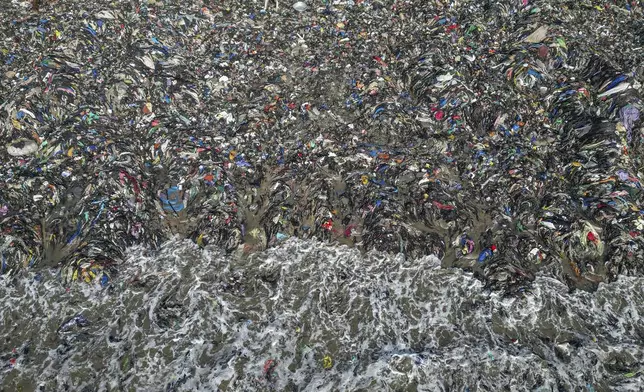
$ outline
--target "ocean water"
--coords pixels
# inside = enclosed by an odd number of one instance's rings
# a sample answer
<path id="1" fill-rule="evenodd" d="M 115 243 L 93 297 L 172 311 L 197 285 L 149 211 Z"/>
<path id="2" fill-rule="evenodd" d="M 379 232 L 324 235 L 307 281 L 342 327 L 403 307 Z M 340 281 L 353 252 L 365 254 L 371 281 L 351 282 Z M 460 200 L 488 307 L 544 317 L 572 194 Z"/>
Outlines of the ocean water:
<path id="1" fill-rule="evenodd" d="M 200 248 L 187 240 L 173 240 L 154 251 L 139 247 L 132 248 L 108 286 L 81 283 L 63 284 L 58 271 L 25 272 L 0 284 L 2 341 L 0 382 L 3 391 L 417 391 L 642 391 L 644 355 L 644 278 L 621 277 L 613 283 L 601 283 L 597 292 L 571 291 L 555 278 L 540 275 L 521 297 L 507 297 L 486 289 L 481 281 L 461 269 L 442 268 L 437 257 L 415 259 L 375 252 L 363 254 L 354 249 L 291 238 L 276 247 L 250 256 L 227 255 L 216 248 Z"/>

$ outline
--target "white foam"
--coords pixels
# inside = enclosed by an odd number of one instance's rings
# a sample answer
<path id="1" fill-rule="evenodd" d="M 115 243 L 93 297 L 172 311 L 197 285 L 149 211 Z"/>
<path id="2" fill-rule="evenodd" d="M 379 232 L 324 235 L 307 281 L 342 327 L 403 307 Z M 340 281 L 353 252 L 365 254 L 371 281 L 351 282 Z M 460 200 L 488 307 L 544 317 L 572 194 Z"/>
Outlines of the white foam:
<path id="1" fill-rule="evenodd" d="M 549 390 L 560 385 L 566 390 L 607 382 L 624 390 L 636 390 L 643 380 L 640 374 L 626 376 L 614 366 L 618 354 L 631 373 L 644 356 L 640 333 L 644 278 L 624 278 L 600 286 L 596 293 L 570 292 L 559 281 L 538 276 L 530 293 L 522 298 L 508 298 L 486 291 L 480 281 L 459 269 L 441 269 L 439 260 L 430 256 L 416 260 L 374 252 L 363 255 L 354 249 L 291 238 L 279 246 L 246 259 L 236 259 L 212 248 L 200 249 L 190 242 L 170 241 L 159 251 L 131 247 L 110 292 L 93 285 L 75 284 L 68 290 L 46 272 L 40 284 L 28 273 L 15 284 L 2 283 L 0 297 L 6 305 L 0 311 L 11 345 L 30 344 L 30 354 L 19 354 L 16 366 L 1 374 L 47 384 L 54 391 L 66 383 L 76 390 L 88 385 L 100 390 L 115 389 L 159 390 L 173 383 L 177 390 L 215 390 L 227 382 L 230 390 L 285 390 L 292 384 L 303 390 L 393 390 L 416 382 L 419 390 L 500 390 Z M 92 323 L 87 327 L 62 334 L 55 333 L 61 322 L 80 312 Z M 325 370 L 321 361 L 327 354 L 333 358 L 333 368 Z M 277 362 L 268 378 L 263 371 L 268 359 Z"/>

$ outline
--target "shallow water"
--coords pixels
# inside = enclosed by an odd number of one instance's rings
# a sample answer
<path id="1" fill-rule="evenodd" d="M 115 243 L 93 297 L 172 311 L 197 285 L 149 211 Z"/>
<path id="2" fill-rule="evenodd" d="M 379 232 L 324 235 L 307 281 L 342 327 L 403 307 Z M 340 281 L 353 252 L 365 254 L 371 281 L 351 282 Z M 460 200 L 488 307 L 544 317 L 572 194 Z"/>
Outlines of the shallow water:
<path id="1" fill-rule="evenodd" d="M 540 275 L 522 298 L 507 298 L 485 289 L 480 281 L 460 269 L 440 269 L 440 260 L 430 257 L 414 260 L 374 252 L 364 255 L 353 249 L 294 239 L 249 258 L 227 256 L 215 248 L 201 249 L 189 241 L 171 241 L 157 251 L 134 247 L 107 289 L 77 282 L 66 288 L 52 271 L 37 274 L 26 272 L 11 282 L 2 281 L 0 316 L 3 332 L 0 380 L 4 390 L 91 391 L 197 391 L 218 390 L 425 391 L 639 391 L 643 382 L 644 340 L 644 278 L 620 277 L 615 283 L 601 284 L 596 292 L 572 291 L 555 279 Z M 61 325 L 79 313 L 89 321 L 89 326 Z"/>

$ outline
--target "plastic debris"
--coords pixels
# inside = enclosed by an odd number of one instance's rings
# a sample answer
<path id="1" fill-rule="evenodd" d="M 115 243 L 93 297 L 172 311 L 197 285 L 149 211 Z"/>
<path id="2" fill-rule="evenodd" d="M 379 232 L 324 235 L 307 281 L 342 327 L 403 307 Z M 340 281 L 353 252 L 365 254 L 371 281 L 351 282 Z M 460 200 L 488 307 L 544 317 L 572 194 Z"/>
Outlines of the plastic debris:
<path id="1" fill-rule="evenodd" d="M 325 370 L 328 370 L 332 368 L 333 366 L 333 362 L 332 358 L 328 355 L 327 355 L 323 358 L 322 363 L 322 365 Z"/>
<path id="2" fill-rule="evenodd" d="M 14 274 L 24 268 L 60 268 L 63 279 L 105 283 L 117 272 L 124 250 L 135 244 L 153 248 L 176 236 L 245 256 L 285 242 L 289 238 L 317 239 L 368 250 L 402 253 L 411 259 L 436 254 L 448 266 L 479 269 L 489 285 L 518 294 L 527 289 L 536 273 L 547 273 L 575 287 L 591 289 L 622 274 L 641 275 L 640 255 L 644 255 L 641 182 L 642 152 L 642 6 L 638 4 L 512 1 L 496 3 L 341 1 L 319 3 L 239 2 L 220 4 L 163 1 L 78 4 L 60 0 L 39 4 L 39 13 L 30 13 L 28 3 L 11 2 L 4 14 L 9 22 L 0 25 L 0 96 L 2 159 L 0 194 L 3 274 Z"/>
<path id="3" fill-rule="evenodd" d="M 85 327 L 89 325 L 90 324 L 88 320 L 82 315 L 77 315 L 66 321 L 59 327 L 58 331 L 61 332 L 66 332 L 70 330 L 75 327 Z"/>
<path id="4" fill-rule="evenodd" d="M 307 4 L 301 1 L 299 1 L 295 3 L 294 2 L 293 7 L 294 9 L 299 12 L 303 12 L 307 10 L 309 8 Z"/>
<path id="5" fill-rule="evenodd" d="M 637 389 L 642 379 L 637 323 L 638 307 L 644 256 L 643 146 L 644 18 L 641 1 L 476 0 L 192 1 L 164 0 L 130 1 L 13 0 L 2 2 L 0 30 L 0 276 L 6 299 L 7 347 L 17 347 L 27 337 L 40 347 L 31 354 L 2 353 L 7 369 L 2 385 L 48 390 L 224 390 L 369 389 L 403 390 L 415 382 L 427 389 L 524 390 L 576 389 L 593 382 L 596 390 Z M 81 307 L 86 318 L 67 319 L 56 335 L 58 322 L 23 322 L 14 315 L 63 315 L 70 306 Z M 611 338 L 599 345 L 586 335 L 590 332 Z M 455 374 L 452 364 L 466 361 L 468 370 Z M 567 293 L 563 284 L 597 293 Z M 313 353 L 334 353 L 327 362 Z M 100 326 L 89 334 L 88 319 Z M 159 370 L 168 371 L 160 387 Z M 452 345 L 467 341 L 467 351 Z M 111 366 L 86 366 L 108 360 Z"/>
<path id="6" fill-rule="evenodd" d="M 277 376 L 276 368 L 277 368 L 278 363 L 277 361 L 272 359 L 268 359 L 264 364 L 263 371 L 265 379 L 270 382 L 274 381 Z"/>
<path id="7" fill-rule="evenodd" d="M 15 157 L 20 156 L 26 156 L 34 154 L 38 149 L 38 145 L 32 140 L 22 139 L 7 146 L 7 150 L 8 154 Z"/>
<path id="8" fill-rule="evenodd" d="M 532 43 L 537 43 L 541 42 L 546 38 L 548 31 L 548 27 L 546 26 L 541 26 L 528 36 L 525 38 L 525 42 Z"/>
<path id="9" fill-rule="evenodd" d="M 481 263 L 485 262 L 488 259 L 492 258 L 496 249 L 496 247 L 497 246 L 493 245 L 488 248 L 485 248 L 479 255 L 477 259 L 478 262 Z"/>

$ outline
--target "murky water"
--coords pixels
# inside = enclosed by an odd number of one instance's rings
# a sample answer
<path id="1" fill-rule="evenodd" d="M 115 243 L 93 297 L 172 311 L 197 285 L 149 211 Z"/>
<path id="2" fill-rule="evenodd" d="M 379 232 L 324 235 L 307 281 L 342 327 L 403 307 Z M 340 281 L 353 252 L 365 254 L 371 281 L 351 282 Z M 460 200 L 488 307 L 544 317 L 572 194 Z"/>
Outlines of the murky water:
<path id="1" fill-rule="evenodd" d="M 596 292 L 570 291 L 561 282 L 546 276 L 537 277 L 530 292 L 519 298 L 505 298 L 484 288 L 482 283 L 463 270 L 440 268 L 440 260 L 430 257 L 414 260 L 378 253 L 361 254 L 353 249 L 294 239 L 247 259 L 227 256 L 216 249 L 200 249 L 189 241 L 173 241 L 154 252 L 141 248 L 130 249 L 126 261 L 107 289 L 77 282 L 66 288 L 54 271 L 21 275 L 0 285 L 0 317 L 3 333 L 0 380 L 4 390 L 89 391 L 249 391 L 253 390 L 390 391 L 642 391 L 644 364 L 644 279 L 621 277 L 614 283 L 601 284 Z"/>

